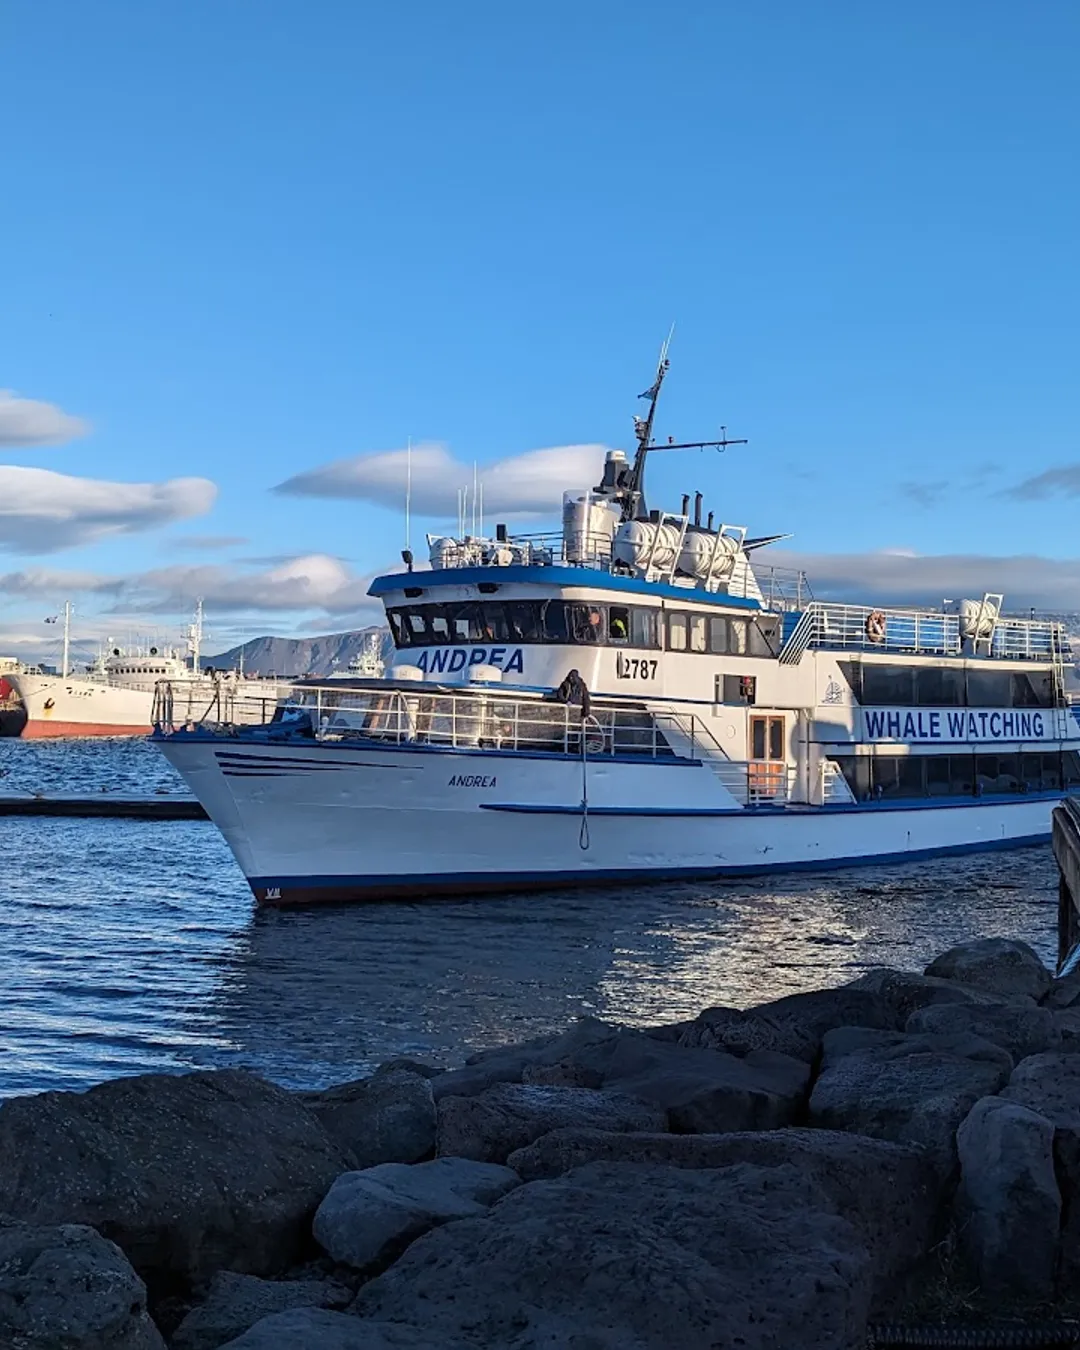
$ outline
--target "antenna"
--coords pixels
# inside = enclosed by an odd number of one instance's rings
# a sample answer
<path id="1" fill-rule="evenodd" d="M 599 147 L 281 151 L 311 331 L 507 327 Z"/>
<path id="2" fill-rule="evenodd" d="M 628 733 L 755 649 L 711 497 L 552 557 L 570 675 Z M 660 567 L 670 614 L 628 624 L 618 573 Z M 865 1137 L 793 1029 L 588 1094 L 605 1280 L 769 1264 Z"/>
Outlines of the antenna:
<path id="1" fill-rule="evenodd" d="M 70 625 L 72 610 L 72 605 L 69 599 L 65 602 L 61 678 L 66 678 L 69 671 L 70 661 Z"/>
<path id="2" fill-rule="evenodd" d="M 196 607 L 193 621 L 188 630 L 188 645 L 192 660 L 193 677 L 198 679 L 200 672 L 201 643 L 203 635 L 203 599 L 199 597 L 196 603 Z"/>
<path id="3" fill-rule="evenodd" d="M 471 532 L 474 538 L 477 533 L 477 507 L 478 485 L 478 472 L 477 463 L 474 459 L 473 473 L 472 509 L 471 526 Z"/>
<path id="4" fill-rule="evenodd" d="M 411 436 L 409 436 L 407 446 L 405 516 L 405 543 L 407 551 L 411 551 Z"/>
<path id="5" fill-rule="evenodd" d="M 674 450 L 715 448 L 721 451 L 730 445 L 747 443 L 745 438 L 728 438 L 726 425 L 721 427 L 721 439 L 712 441 L 676 443 L 670 436 L 666 444 L 658 446 L 653 443 L 653 427 L 659 394 L 670 365 L 668 353 L 674 330 L 674 323 L 662 346 L 654 383 L 638 397 L 649 400 L 649 410 L 646 418 L 634 417 L 634 429 L 638 447 L 622 498 L 624 521 L 645 516 L 644 475 L 647 456 L 653 450 Z"/>

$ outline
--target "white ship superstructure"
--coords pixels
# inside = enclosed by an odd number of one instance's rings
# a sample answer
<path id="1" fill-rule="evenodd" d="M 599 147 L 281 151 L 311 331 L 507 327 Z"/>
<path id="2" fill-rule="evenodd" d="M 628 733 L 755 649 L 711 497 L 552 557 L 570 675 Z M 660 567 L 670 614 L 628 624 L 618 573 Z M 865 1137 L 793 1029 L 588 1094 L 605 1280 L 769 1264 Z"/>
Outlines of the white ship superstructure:
<path id="1" fill-rule="evenodd" d="M 989 594 L 946 610 L 849 604 L 814 599 L 805 578 L 755 566 L 756 551 L 779 536 L 749 539 L 743 527 L 702 517 L 701 495 L 673 514 L 646 509 L 643 478 L 655 410 L 667 363 L 662 359 L 633 463 L 610 451 L 597 489 L 567 494 L 560 535 L 430 538 L 431 568 L 380 576 L 370 589 L 384 604 L 398 655 L 388 678 L 304 682 L 268 726 L 160 730 L 158 742 L 222 830 L 260 902 L 276 903 L 728 875 L 871 862 L 1032 843 L 1048 838 L 1052 804 L 1080 785 L 1080 725 L 1064 687 L 1065 634 L 1055 622 L 1006 616 L 1001 595 Z"/>
<path id="2" fill-rule="evenodd" d="M 49 673 L 37 668 L 22 668 L 5 675 L 25 711 L 25 721 L 19 734 L 24 738 L 96 737 L 149 735 L 154 724 L 156 699 L 179 724 L 196 723 L 212 712 L 216 720 L 265 721 L 288 685 L 242 677 L 234 672 L 220 673 L 200 670 L 201 604 L 188 631 L 187 652 L 173 648 L 141 645 L 111 648 L 81 674 L 69 669 L 71 605 L 65 606 L 63 656 L 59 673 Z"/>

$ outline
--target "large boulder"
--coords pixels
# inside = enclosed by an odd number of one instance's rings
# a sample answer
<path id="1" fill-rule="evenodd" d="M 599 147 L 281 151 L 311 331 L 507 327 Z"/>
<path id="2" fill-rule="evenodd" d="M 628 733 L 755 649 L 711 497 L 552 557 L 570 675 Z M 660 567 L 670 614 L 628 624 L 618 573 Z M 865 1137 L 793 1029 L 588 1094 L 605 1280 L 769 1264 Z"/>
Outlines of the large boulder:
<path id="1" fill-rule="evenodd" d="M 871 1263 L 852 1225 L 830 1212 L 828 1199 L 795 1167 L 759 1168 L 742 1165 L 711 1172 L 642 1165 L 592 1164 L 555 1180 L 535 1182 L 510 1194 L 484 1216 L 443 1227 L 421 1238 L 385 1273 L 362 1289 L 353 1310 L 374 1320 L 405 1323 L 442 1338 L 437 1344 L 462 1340 L 472 1347 L 586 1347 L 596 1350 L 715 1350 L 719 1345 L 761 1350 L 798 1345 L 799 1350 L 862 1350 L 871 1288 Z"/>
<path id="2" fill-rule="evenodd" d="M 316 1239 L 333 1260 L 365 1271 L 389 1262 L 419 1235 L 440 1224 L 478 1214 L 521 1182 L 516 1173 L 502 1166 L 458 1158 L 441 1158 L 416 1165 L 387 1164 L 338 1177 L 316 1212 L 313 1228 Z"/>
<path id="3" fill-rule="evenodd" d="M 999 1002 L 984 1004 L 937 1004 L 922 1008 L 911 1015 L 905 1029 L 908 1033 L 954 1036 L 974 1036 L 1007 1049 L 1016 1062 L 1061 1045 L 1062 1034 L 1050 1009 L 1025 1002 Z"/>
<path id="4" fill-rule="evenodd" d="M 436 1075 L 431 1081 L 436 1101 L 448 1095 L 461 1096 L 475 1095 L 497 1084 L 507 1082 L 520 1083 L 526 1071 L 539 1067 L 554 1066 L 588 1051 L 595 1046 L 616 1040 L 623 1032 L 623 1028 L 589 1017 L 578 1019 L 567 1031 L 557 1035 L 543 1036 L 523 1043 L 498 1047 L 473 1054 L 464 1067 Z"/>
<path id="5" fill-rule="evenodd" d="M 1060 1257 L 1060 1277 L 1066 1286 L 1080 1280 L 1080 1053 L 1048 1052 L 1027 1059 L 1017 1066 L 1001 1096 L 1045 1117 L 1054 1127 L 1054 1149 L 1055 1169 L 1063 1204 Z"/>
<path id="6" fill-rule="evenodd" d="M 216 1350 L 264 1318 L 295 1308 L 316 1308 L 343 1309 L 352 1301 L 353 1291 L 331 1280 L 293 1280 L 271 1281 L 230 1271 L 223 1271 L 214 1276 L 205 1299 L 190 1311 L 177 1328 L 170 1341 L 170 1350 Z"/>
<path id="7" fill-rule="evenodd" d="M 843 987 L 847 990 L 869 992 L 878 995 L 890 1009 L 896 1029 L 902 1029 L 913 1012 L 921 1008 L 942 1003 L 984 1003 L 1000 1001 L 984 991 L 953 980 L 884 968 L 875 968 Z"/>
<path id="8" fill-rule="evenodd" d="M 463 1341 L 453 1341 L 401 1324 L 380 1323 L 333 1311 L 303 1308 L 268 1316 L 235 1339 L 222 1346 L 220 1350 L 474 1350 Z"/>
<path id="9" fill-rule="evenodd" d="M 810 1078 L 810 1067 L 804 1060 L 772 1051 L 754 1050 L 739 1056 L 716 1050 L 679 1046 L 628 1032 L 578 1056 L 578 1063 L 586 1066 L 605 1089 L 637 1097 L 667 1111 L 670 1128 L 676 1132 L 711 1133 L 732 1130 L 777 1128 L 792 1123 L 804 1105 Z"/>
<path id="10" fill-rule="evenodd" d="M 1039 1000 L 1050 991 L 1052 977 L 1035 951 L 1026 943 L 1017 940 L 995 937 L 967 941 L 956 946 L 939 956 L 926 967 L 925 975 L 958 982 L 996 996 L 1022 996 Z"/>
<path id="11" fill-rule="evenodd" d="M 932 1243 L 939 1205 L 935 1173 L 920 1149 L 835 1131 L 799 1128 L 714 1135 L 622 1134 L 576 1129 L 558 1130 L 511 1155 L 509 1164 L 526 1181 L 555 1177 L 591 1162 L 654 1164 L 701 1170 L 724 1168 L 741 1162 L 764 1167 L 794 1165 L 827 1195 L 835 1211 L 855 1226 L 875 1263 L 875 1288 L 886 1292 L 897 1278 L 923 1256 Z"/>
<path id="12" fill-rule="evenodd" d="M 1050 1300 L 1054 1292 L 1062 1202 L 1054 1170 L 1054 1126 L 1045 1116 L 1002 1097 L 986 1097 L 977 1102 L 961 1125 L 957 1137 L 961 1179 L 956 1199 L 956 1223 L 961 1249 L 974 1278 L 987 1299 L 1006 1304 L 1017 1298 L 1035 1301 Z"/>
<path id="13" fill-rule="evenodd" d="M 330 1141 L 313 1115 L 288 1092 L 245 1072 L 228 1070 L 180 1075 L 147 1075 L 110 1081 L 83 1093 L 57 1092 L 8 1099 L 0 1108 L 0 1211 L 34 1224 L 88 1223 L 118 1244 L 154 1292 L 207 1279 L 215 1270 L 228 1267 L 249 1273 L 276 1274 L 298 1256 L 309 1239 L 311 1216 L 335 1177 L 351 1165 L 351 1157 Z"/>
<path id="14" fill-rule="evenodd" d="M 810 1123 L 821 1127 L 844 1130 L 923 1147 L 942 1178 L 949 1176 L 956 1165 L 955 1132 L 978 1098 L 996 1093 L 1008 1081 L 1013 1059 L 1004 1049 L 973 1037 L 915 1035 L 846 1028 L 826 1034 L 822 1067 L 810 1099 Z"/>
<path id="15" fill-rule="evenodd" d="M 840 1026 L 858 1026 L 894 1030 L 899 1029 L 895 1012 L 886 1000 L 873 991 L 843 987 L 796 994 L 742 1011 L 723 1007 L 706 1009 L 677 1039 L 680 1045 L 720 1049 L 741 1056 L 760 1050 L 778 1052 L 811 1062 L 818 1056 L 824 1034 Z"/>
<path id="16" fill-rule="evenodd" d="M 92 1228 L 73 1224 L 50 1226 L 0 1219 L 0 1345 L 17 1350 L 164 1350 L 165 1342 L 147 1311 L 146 1289 L 120 1249 Z"/>
<path id="17" fill-rule="evenodd" d="M 358 1167 L 365 1168 L 388 1162 L 411 1163 L 431 1157 L 435 1147 L 437 1115 L 430 1077 L 404 1068 L 382 1067 L 370 1078 L 340 1085 L 323 1091 L 303 1094 L 302 1099 L 317 1117 L 329 1136 L 354 1156 Z"/>
<path id="18" fill-rule="evenodd" d="M 1080 964 L 1063 976 L 1053 979 L 1049 988 L 1042 1000 L 1043 1005 L 1054 1010 L 1073 1009 L 1080 1001 Z"/>
<path id="19" fill-rule="evenodd" d="M 438 1104 L 438 1155 L 501 1163 L 513 1152 L 552 1130 L 569 1125 L 616 1131 L 666 1130 L 667 1113 L 632 1096 L 578 1087 L 500 1084 L 474 1097 L 444 1097 Z"/>

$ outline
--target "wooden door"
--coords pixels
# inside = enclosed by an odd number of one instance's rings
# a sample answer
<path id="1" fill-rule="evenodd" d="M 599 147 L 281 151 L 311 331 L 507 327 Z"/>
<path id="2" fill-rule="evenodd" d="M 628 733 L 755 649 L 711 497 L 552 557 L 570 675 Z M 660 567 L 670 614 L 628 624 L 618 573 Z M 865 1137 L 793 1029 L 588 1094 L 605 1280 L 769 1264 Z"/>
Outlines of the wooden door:
<path id="1" fill-rule="evenodd" d="M 749 792 L 751 802 L 787 798 L 787 766 L 785 717 L 776 715 L 751 715 L 750 720 Z"/>

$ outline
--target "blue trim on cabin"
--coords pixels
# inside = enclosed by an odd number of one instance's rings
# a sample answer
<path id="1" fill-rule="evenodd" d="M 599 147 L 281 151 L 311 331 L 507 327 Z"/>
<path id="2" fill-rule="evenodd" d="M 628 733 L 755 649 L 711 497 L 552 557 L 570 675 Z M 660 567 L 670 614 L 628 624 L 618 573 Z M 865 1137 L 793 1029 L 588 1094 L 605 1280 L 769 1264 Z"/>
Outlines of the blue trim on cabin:
<path id="1" fill-rule="evenodd" d="M 534 566 L 515 565 L 504 567 L 469 567 L 389 574 L 375 578 L 369 587 L 368 594 L 377 598 L 404 591 L 406 587 L 426 590 L 451 586 L 469 586 L 481 583 L 538 585 L 549 589 L 580 588 L 615 591 L 679 600 L 688 605 L 699 603 L 721 607 L 759 611 L 762 607 L 756 599 L 674 585 L 666 582 L 649 582 L 641 578 L 616 575 L 591 569 L 567 566 Z"/>
<path id="2" fill-rule="evenodd" d="M 247 880 L 257 898 L 267 899 L 258 892 L 277 891 L 272 902 L 288 904 L 292 892 L 296 901 L 306 898 L 332 903 L 364 895 L 371 898 L 421 894 L 458 894 L 483 891 L 541 890 L 558 886 L 585 887 L 596 885 L 636 883 L 662 884 L 675 880 L 710 880 L 790 873 L 819 873 L 842 869 L 921 861 L 931 858 L 1010 850 L 1044 845 L 1050 838 L 1049 830 L 1037 834 L 924 849 L 801 862 L 662 868 L 626 868 L 550 871 L 403 874 L 382 876 L 336 876 L 252 877 Z"/>
<path id="3" fill-rule="evenodd" d="M 804 803 L 776 804 L 765 803 L 743 807 L 684 807 L 588 806 L 588 816 L 659 817 L 690 818 L 719 816 L 774 815 L 807 815 L 872 813 L 950 808 L 999 806 L 1061 801 L 1066 794 L 1060 790 L 1046 793 L 988 795 L 980 796 L 827 803 L 822 806 Z M 478 803 L 481 810 L 526 814 L 582 815 L 581 805 Z"/>

